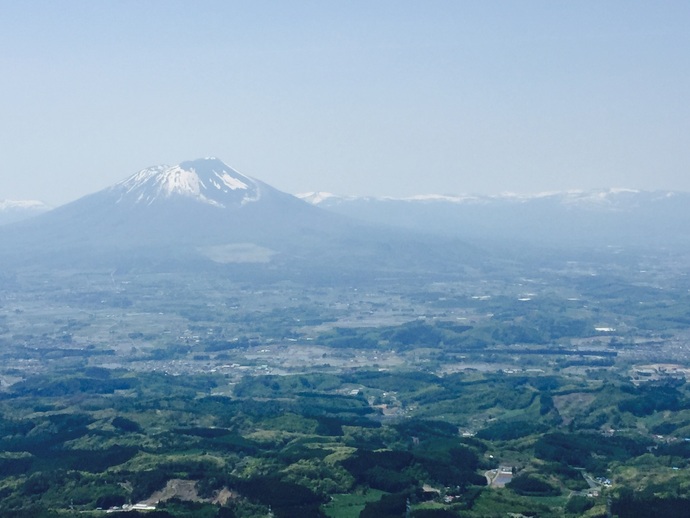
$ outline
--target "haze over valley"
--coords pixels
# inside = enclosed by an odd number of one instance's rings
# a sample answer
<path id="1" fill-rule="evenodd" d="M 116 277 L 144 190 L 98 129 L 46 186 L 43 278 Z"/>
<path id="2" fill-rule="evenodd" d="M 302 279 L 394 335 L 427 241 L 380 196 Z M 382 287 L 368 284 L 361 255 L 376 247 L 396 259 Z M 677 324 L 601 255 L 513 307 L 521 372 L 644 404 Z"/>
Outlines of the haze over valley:
<path id="1" fill-rule="evenodd" d="M 690 66 L 690 4 L 677 0 L 642 2 L 463 1 L 235 2 L 92 2 L 0 2 L 1 85 L 0 106 L 0 518 L 511 518 L 686 518 L 690 507 L 690 105 Z"/>

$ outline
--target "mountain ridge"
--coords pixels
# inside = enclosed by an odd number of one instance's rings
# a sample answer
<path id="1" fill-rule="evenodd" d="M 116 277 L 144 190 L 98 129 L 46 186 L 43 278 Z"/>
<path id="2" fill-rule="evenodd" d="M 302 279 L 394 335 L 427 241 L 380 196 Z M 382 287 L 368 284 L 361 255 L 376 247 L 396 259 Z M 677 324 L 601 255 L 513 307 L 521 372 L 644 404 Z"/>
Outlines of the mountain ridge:
<path id="1" fill-rule="evenodd" d="M 397 202 L 432 202 L 462 204 L 480 203 L 511 202 L 523 203 L 538 200 L 552 200 L 570 204 L 583 203 L 601 204 L 607 202 L 615 202 L 616 199 L 642 197 L 655 201 L 689 194 L 681 191 L 655 190 L 651 191 L 625 188 L 601 188 L 599 189 L 575 189 L 560 191 L 549 191 L 533 193 L 504 192 L 497 194 L 420 194 L 409 196 L 367 196 L 341 195 L 324 191 L 314 191 L 294 194 L 295 196 L 314 205 L 321 206 L 332 206 L 339 203 L 359 201 L 380 202 L 392 201 Z"/>
<path id="2" fill-rule="evenodd" d="M 395 225 L 408 229 L 471 240 L 504 240 L 560 246 L 690 246 L 690 193 L 679 191 L 646 191 L 618 188 L 579 190 L 540 193 L 528 195 L 511 193 L 496 195 L 421 195 L 410 197 L 373 197 L 339 196 L 331 193 L 315 192 L 297 195 L 302 199 L 314 205 L 338 214 L 380 224 Z"/>

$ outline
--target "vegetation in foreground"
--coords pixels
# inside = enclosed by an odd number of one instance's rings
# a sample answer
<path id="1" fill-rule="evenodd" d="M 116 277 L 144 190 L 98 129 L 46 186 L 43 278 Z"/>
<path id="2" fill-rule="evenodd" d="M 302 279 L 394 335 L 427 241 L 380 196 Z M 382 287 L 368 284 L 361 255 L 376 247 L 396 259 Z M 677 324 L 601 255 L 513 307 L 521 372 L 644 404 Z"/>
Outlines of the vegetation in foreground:
<path id="1" fill-rule="evenodd" d="M 670 379 L 637 387 L 615 376 L 592 379 L 539 374 L 525 375 L 462 373 L 442 377 L 418 372 L 353 371 L 348 373 L 249 377 L 234 387 L 232 397 L 215 395 L 227 381 L 221 376 L 173 376 L 90 368 L 33 377 L 2 392 L 0 428 L 1 516 L 41 516 L 98 515 L 104 510 L 138 504 L 156 506 L 146 516 L 331 516 L 403 516 L 407 508 L 413 517 L 448 516 L 485 517 L 515 513 L 527 516 L 605 516 L 607 497 L 611 497 L 610 511 L 619 516 L 644 516 L 648 509 L 666 509 L 665 516 L 677 516 L 688 502 L 690 443 L 684 437 L 690 422 L 690 387 L 681 380 Z M 565 399 L 586 393 L 589 403 L 561 414 Z M 504 487 L 486 486 L 500 470 L 508 480 Z M 674 420 L 655 424 L 672 407 Z M 653 409 L 646 402 L 651 394 L 662 395 Z M 131 510 L 124 515 L 136 516 L 146 511 Z"/>

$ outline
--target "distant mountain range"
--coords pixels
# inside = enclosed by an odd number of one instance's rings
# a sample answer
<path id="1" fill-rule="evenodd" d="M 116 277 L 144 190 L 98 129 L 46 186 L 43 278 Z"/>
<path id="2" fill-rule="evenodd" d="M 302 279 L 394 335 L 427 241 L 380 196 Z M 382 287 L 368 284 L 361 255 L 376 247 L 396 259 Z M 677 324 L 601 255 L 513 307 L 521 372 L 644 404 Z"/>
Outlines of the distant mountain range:
<path id="1" fill-rule="evenodd" d="M 315 192 L 297 195 L 302 199 L 332 212 L 367 221 L 471 240 L 507 240 L 563 246 L 571 245 L 672 246 L 690 245 L 690 193 L 666 191 L 641 191 L 626 189 L 606 189 L 601 190 L 556 192 L 531 195 L 505 194 L 490 196 L 464 195 L 459 196 L 423 195 L 405 198 L 379 197 L 347 197 L 321 192 Z"/>
<path id="2" fill-rule="evenodd" d="M 206 267 L 249 265 L 273 272 L 299 271 L 301 276 L 334 276 L 349 272 L 385 275 L 407 272 L 458 272 L 487 265 L 487 249 L 526 250 L 526 244 L 561 249 L 570 247 L 605 246 L 690 247 L 690 193 L 648 192 L 618 189 L 525 195 L 473 196 L 422 195 L 409 198 L 342 197 L 322 192 L 293 196 L 236 171 L 214 157 L 145 169 L 110 187 L 52 210 L 37 202 L 0 202 L 0 221 L 15 221 L 0 226 L 0 267 L 12 268 L 36 265 L 66 268 L 98 267 L 117 268 L 165 268 L 194 265 Z"/>

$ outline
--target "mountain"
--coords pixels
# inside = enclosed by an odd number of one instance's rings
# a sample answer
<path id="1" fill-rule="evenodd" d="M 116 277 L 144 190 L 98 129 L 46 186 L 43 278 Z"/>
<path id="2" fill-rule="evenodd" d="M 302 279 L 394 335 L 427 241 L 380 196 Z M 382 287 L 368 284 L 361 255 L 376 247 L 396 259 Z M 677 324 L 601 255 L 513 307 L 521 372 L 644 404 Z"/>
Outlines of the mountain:
<path id="1" fill-rule="evenodd" d="M 4 227 L 1 235 L 18 249 L 35 258 L 70 261 L 73 256 L 91 260 L 123 259 L 127 257 L 166 257 L 170 259 L 202 255 L 214 247 L 243 245 L 242 252 L 246 257 L 250 244 L 260 256 L 282 250 L 289 243 L 298 241 L 306 226 L 315 231 L 322 227 L 322 221 L 345 219 L 324 212 L 268 185 L 239 173 L 214 157 L 180 163 L 174 166 L 155 166 L 140 171 L 112 186 L 55 209 L 38 217 Z"/>
<path id="2" fill-rule="evenodd" d="M 406 198 L 343 197 L 328 193 L 315 192 L 298 195 L 303 200 L 336 213 L 362 220 L 473 240 L 504 240 L 556 245 L 595 246 L 609 245 L 624 246 L 690 246 L 690 193 L 666 191 L 642 191 L 627 189 L 604 189 L 600 190 L 556 192 L 524 195 L 510 193 L 493 196 L 469 195 L 423 195 Z"/>
<path id="3" fill-rule="evenodd" d="M 16 222 L 41 214 L 50 210 L 50 207 L 40 201 L 28 200 L 17 201 L 15 200 L 0 200 L 0 225 Z"/>
<path id="4" fill-rule="evenodd" d="M 35 218 L 0 228 L 0 237 L 6 245 L 0 252 L 0 266 L 25 267 L 30 264 L 64 268 L 79 267 L 166 268 L 177 265 L 203 267 L 240 264 L 263 265 L 264 269 L 286 270 L 297 269 L 309 276 L 318 272 L 368 271 L 458 268 L 458 261 L 466 255 L 467 247 L 457 243 L 364 223 L 321 209 L 234 170 L 215 157 L 180 163 L 174 166 L 157 166 L 145 169 L 110 187 L 67 204 Z"/>

